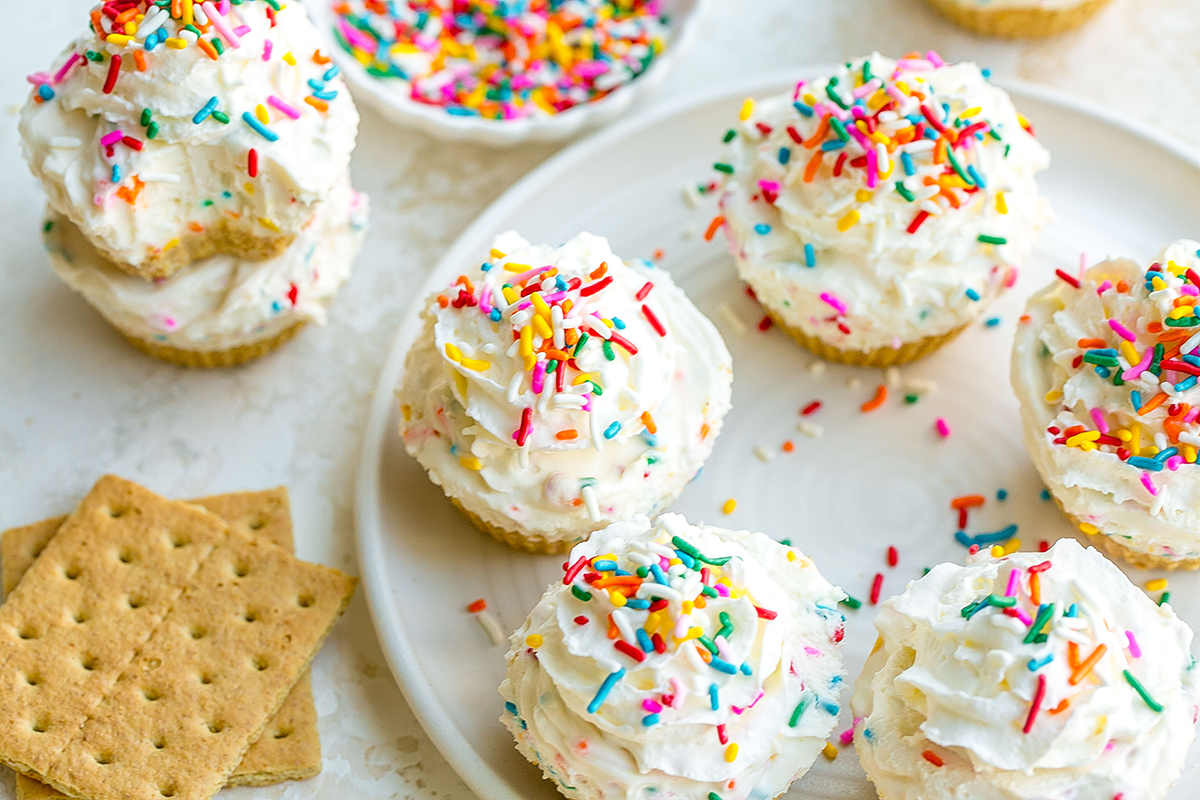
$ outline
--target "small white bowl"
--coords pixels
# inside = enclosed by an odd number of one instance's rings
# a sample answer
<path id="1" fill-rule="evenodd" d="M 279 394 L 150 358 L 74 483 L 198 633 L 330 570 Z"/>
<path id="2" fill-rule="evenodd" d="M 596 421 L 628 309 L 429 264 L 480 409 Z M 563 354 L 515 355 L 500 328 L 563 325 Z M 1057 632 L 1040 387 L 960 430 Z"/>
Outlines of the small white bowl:
<path id="1" fill-rule="evenodd" d="M 658 85 L 694 40 L 700 19 L 712 0 L 666 0 L 664 7 L 669 20 L 665 36 L 666 46 L 645 72 L 599 100 L 578 105 L 554 115 L 540 115 L 504 121 L 449 114 L 442 108 L 413 102 L 408 95 L 406 82 L 382 80 L 368 74 L 359 62 L 339 45 L 334 36 L 333 0 L 303 0 L 323 40 L 325 48 L 340 68 L 356 99 L 370 104 L 389 120 L 399 125 L 418 129 L 444 140 L 468 142 L 495 147 L 507 147 L 530 141 L 560 141 L 612 121 L 628 109 L 636 99 Z"/>

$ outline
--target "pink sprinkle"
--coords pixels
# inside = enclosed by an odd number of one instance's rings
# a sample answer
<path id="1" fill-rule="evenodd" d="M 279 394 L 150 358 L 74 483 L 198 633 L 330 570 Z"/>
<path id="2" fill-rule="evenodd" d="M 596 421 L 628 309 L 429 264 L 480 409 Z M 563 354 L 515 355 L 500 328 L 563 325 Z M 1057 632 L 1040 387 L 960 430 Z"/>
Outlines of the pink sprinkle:
<path id="1" fill-rule="evenodd" d="M 240 36 L 244 36 L 250 33 L 252 29 L 246 25 L 241 25 L 233 29 L 235 33 Z"/>
<path id="2" fill-rule="evenodd" d="M 872 94 L 880 88 L 881 82 L 876 78 L 872 78 L 871 80 L 852 91 L 852 95 L 855 99 L 859 99 L 868 95 Z"/>
<path id="3" fill-rule="evenodd" d="M 1128 641 L 1128 648 L 1133 658 L 1141 658 L 1142 652 L 1135 637 L 1133 632 L 1127 629 L 1126 634 Z"/>
<path id="4" fill-rule="evenodd" d="M 223 14 L 221 14 L 210 0 L 206 0 L 201 5 L 211 24 L 226 40 L 231 48 L 238 48 L 241 42 L 239 36 L 230 27 Z"/>
<path id="5" fill-rule="evenodd" d="M 854 729 L 850 728 L 842 732 L 839 738 L 842 745 L 848 745 L 852 743 L 854 738 Z"/>
<path id="6" fill-rule="evenodd" d="M 1114 285 L 1108 280 L 1104 280 L 1097 288 L 1097 294 L 1101 295 L 1110 288 Z"/>
<path id="7" fill-rule="evenodd" d="M 269 61 L 272 53 L 273 47 L 272 41 L 268 39 L 269 40 L 265 40 L 264 45 L 262 59 L 264 61 Z"/>
<path id="8" fill-rule="evenodd" d="M 1033 619 L 1022 609 L 1016 606 L 1013 610 L 1015 616 L 1027 627 L 1031 626 L 1033 623 Z"/>
<path id="9" fill-rule="evenodd" d="M 541 394 L 544 388 L 545 366 L 543 361 L 538 361 L 535 366 L 531 378 L 531 387 L 534 394 Z"/>
<path id="10" fill-rule="evenodd" d="M 819 298 L 840 314 L 846 314 L 848 309 L 844 302 L 835 295 L 829 292 L 822 292 Z"/>
<path id="11" fill-rule="evenodd" d="M 759 188 L 764 191 L 774 193 L 778 193 L 781 188 L 780 183 L 777 181 L 763 179 L 758 182 Z"/>
<path id="12" fill-rule="evenodd" d="M 908 98 L 893 84 L 889 84 L 885 90 L 888 95 L 898 102 L 903 102 Z"/>
<path id="13" fill-rule="evenodd" d="M 344 19 L 344 18 L 338 17 L 338 29 L 351 44 L 373 55 L 377 48 L 375 41 L 352 26 Z"/>
<path id="14" fill-rule="evenodd" d="M 1175 455 L 1167 459 L 1166 465 L 1170 471 L 1176 471 L 1184 462 L 1183 456 Z"/>
<path id="15" fill-rule="evenodd" d="M 1131 342 L 1136 342 L 1136 335 L 1130 331 L 1120 322 L 1114 319 L 1109 319 L 1108 323 L 1111 329 L 1115 332 L 1122 338 Z"/>
<path id="16" fill-rule="evenodd" d="M 1109 426 L 1105 418 L 1103 410 L 1099 408 L 1094 408 L 1090 410 L 1090 414 L 1097 428 L 1101 434 L 1107 434 L 1110 430 Z"/>
<path id="17" fill-rule="evenodd" d="M 1184 417 L 1184 422 L 1189 423 L 1195 422 L 1198 417 L 1200 417 L 1200 406 L 1191 409 Z"/>
<path id="18" fill-rule="evenodd" d="M 80 61 L 81 57 L 79 53 L 75 52 L 59 70 L 54 74 L 53 83 L 57 84 L 61 82 L 74 65 Z"/>
<path id="19" fill-rule="evenodd" d="M 810 646 L 807 646 L 804 648 L 807 655 L 814 656 L 821 656 L 821 651 L 817 649 Z"/>
<path id="20" fill-rule="evenodd" d="M 1012 288 L 1016 283 L 1020 271 L 1015 267 L 1010 267 L 1006 273 L 1003 284 L 1004 288 Z"/>
<path id="21" fill-rule="evenodd" d="M 1152 496 L 1156 496 L 1158 492 L 1148 472 L 1142 472 L 1141 477 L 1141 482 Z"/>
<path id="22" fill-rule="evenodd" d="M 729 597 L 729 588 L 725 584 L 717 583 L 713 587 L 718 594 L 722 597 Z"/>
<path id="23" fill-rule="evenodd" d="M 489 286 L 484 288 L 480 294 L 479 306 L 482 313 L 490 315 L 492 308 L 491 298 L 492 296 L 492 288 Z"/>
<path id="24" fill-rule="evenodd" d="M 658 713 L 663 710 L 663 706 L 659 703 L 650 698 L 645 698 L 642 702 L 643 709 L 651 713 Z"/>
<path id="25" fill-rule="evenodd" d="M 120 141 L 124 135 L 121 129 L 115 129 L 101 138 L 100 142 L 103 147 L 111 146 Z"/>
<path id="26" fill-rule="evenodd" d="M 533 277 L 551 269 L 551 266 L 541 266 L 518 274 L 508 279 L 510 285 L 515 286 Z"/>
<path id="27" fill-rule="evenodd" d="M 1153 358 L 1153 349 L 1148 347 L 1145 352 L 1139 364 L 1132 367 L 1122 373 L 1122 379 L 1127 381 L 1136 379 L 1142 375 L 1148 368 Z"/>
<path id="28" fill-rule="evenodd" d="M 935 426 L 938 433 L 942 438 L 946 438 L 951 435 L 951 431 L 950 427 L 945 419 L 940 417 L 935 420 Z"/>
<path id="29" fill-rule="evenodd" d="M 1011 597 L 1015 596 L 1019 583 L 1022 572 L 1021 568 L 1014 568 L 1010 572 L 1004 597 Z"/>
<path id="30" fill-rule="evenodd" d="M 670 705 L 677 708 L 681 706 L 688 693 L 686 687 L 680 682 L 678 678 L 672 677 L 669 681 L 672 691 L 672 702 Z"/>
<path id="31" fill-rule="evenodd" d="M 268 104 L 279 110 L 287 116 L 294 120 L 300 118 L 300 112 L 274 95 L 268 96 Z"/>
<path id="32" fill-rule="evenodd" d="M 871 148 L 866 152 L 867 170 L 867 174 L 866 185 L 868 189 L 872 189 L 876 187 L 878 182 L 878 157 L 875 149 Z"/>
<path id="33" fill-rule="evenodd" d="M 934 51 L 931 50 L 926 53 L 926 59 L 936 67 L 941 67 L 945 66 L 944 60 Z"/>

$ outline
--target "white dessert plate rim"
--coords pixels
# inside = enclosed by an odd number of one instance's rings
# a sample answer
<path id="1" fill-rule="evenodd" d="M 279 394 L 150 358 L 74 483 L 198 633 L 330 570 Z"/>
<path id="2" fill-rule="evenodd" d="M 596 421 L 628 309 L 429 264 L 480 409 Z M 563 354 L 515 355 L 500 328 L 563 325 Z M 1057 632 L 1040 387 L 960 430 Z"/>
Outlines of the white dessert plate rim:
<path id="1" fill-rule="evenodd" d="M 688 95 L 616 123 L 563 150 L 526 175 L 489 206 L 455 241 L 418 291 L 400 326 L 376 387 L 367 422 L 357 480 L 355 514 L 359 564 L 365 592 L 378 637 L 393 676 L 437 748 L 469 786 L 484 800 L 525 800 L 505 777 L 491 767 L 486 754 L 479 752 L 456 725 L 414 657 L 420 643 L 411 640 L 396 598 L 402 591 L 391 578 L 383 544 L 387 536 L 405 536 L 403 531 L 385 530 L 381 518 L 381 460 L 388 437 L 399 436 L 390 421 L 395 411 L 394 390 L 402 373 L 406 344 L 415 338 L 419 323 L 420 299 L 447 283 L 463 266 L 474 260 L 511 210 L 591 156 L 624 140 L 635 147 L 639 138 L 664 121 L 715 102 L 762 96 L 786 90 L 799 78 L 829 73 L 830 65 L 815 65 L 766 74 Z M 1101 105 L 1042 86 L 998 77 L 993 81 L 1011 93 L 1019 108 L 1025 98 L 1050 104 L 1131 134 L 1187 165 L 1200 169 L 1200 152 L 1144 123 Z M 408 614 L 422 613 L 418 600 L 414 599 Z"/>

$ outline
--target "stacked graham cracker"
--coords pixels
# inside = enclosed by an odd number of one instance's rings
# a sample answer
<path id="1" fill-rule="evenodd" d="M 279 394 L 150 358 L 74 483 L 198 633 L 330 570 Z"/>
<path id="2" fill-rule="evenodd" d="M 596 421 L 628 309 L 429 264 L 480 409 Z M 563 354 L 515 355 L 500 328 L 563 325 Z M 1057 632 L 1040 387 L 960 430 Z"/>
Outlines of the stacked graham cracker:
<path id="1" fill-rule="evenodd" d="M 355 580 L 333 569 L 307 563 L 293 557 L 290 515 L 286 490 L 230 494 L 186 502 L 172 502 L 118 477 L 103 477 L 71 515 L 3 532 L 0 545 L 6 601 L 0 608 L 0 755 L 0 762 L 17 770 L 20 800 L 69 796 L 87 800 L 208 798 L 226 784 L 261 784 L 311 776 L 320 770 L 320 748 L 307 666 L 354 592 Z"/>

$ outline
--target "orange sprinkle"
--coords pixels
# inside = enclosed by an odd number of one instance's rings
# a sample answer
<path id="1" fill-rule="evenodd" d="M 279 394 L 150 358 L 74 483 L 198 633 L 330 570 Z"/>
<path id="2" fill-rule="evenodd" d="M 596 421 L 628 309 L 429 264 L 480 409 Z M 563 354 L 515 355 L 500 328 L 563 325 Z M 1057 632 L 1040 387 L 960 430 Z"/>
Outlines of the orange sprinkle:
<path id="1" fill-rule="evenodd" d="M 970 495 L 960 496 L 952 499 L 950 505 L 953 510 L 958 510 L 980 506 L 984 505 L 985 499 L 982 495 Z"/>
<path id="2" fill-rule="evenodd" d="M 103 41 L 106 37 L 101 22 L 99 8 L 91 12 L 92 27 L 99 39 Z"/>
<path id="3" fill-rule="evenodd" d="M 804 182 L 812 182 L 820 165 L 822 160 L 823 152 L 818 150 L 809 161 L 804 171 L 803 176 Z"/>
<path id="4" fill-rule="evenodd" d="M 620 632 L 612 618 L 612 614 L 608 614 L 608 621 L 609 625 L 607 634 L 609 639 L 616 639 L 620 637 Z"/>
<path id="5" fill-rule="evenodd" d="M 657 433 L 657 427 L 652 417 L 648 411 L 642 413 L 641 417 L 640 417 L 648 432 L 653 435 Z"/>
<path id="6" fill-rule="evenodd" d="M 1128 283 L 1124 280 L 1119 280 L 1116 285 L 1116 289 L 1118 293 L 1126 293 L 1129 289 Z"/>
<path id="7" fill-rule="evenodd" d="M 783 452 L 790 453 L 794 451 L 795 447 L 794 443 L 790 440 L 785 440 L 782 445 Z"/>
<path id="8" fill-rule="evenodd" d="M 704 237 L 704 241 L 712 241 L 712 240 L 716 233 L 721 227 L 725 221 L 723 216 L 719 215 L 713 218 L 705 232 Z"/>
<path id="9" fill-rule="evenodd" d="M 1092 670 L 1096 664 L 1105 653 L 1107 648 L 1105 644 L 1101 643 L 1095 649 L 1070 677 L 1069 682 L 1070 685 L 1076 685 L 1086 677 Z"/>
<path id="10" fill-rule="evenodd" d="M 927 750 L 922 753 L 922 757 L 927 761 L 937 767 L 942 767 L 945 763 L 939 755 L 929 750 Z"/>
<path id="11" fill-rule="evenodd" d="M 829 115 L 824 115 L 813 136 L 809 140 L 804 143 L 804 147 L 808 149 L 812 149 L 822 142 L 829 129 Z"/>
<path id="12" fill-rule="evenodd" d="M 1160 406 L 1169 398 L 1166 393 L 1160 392 L 1143 405 L 1137 412 L 1139 416 L 1144 416 Z"/>
<path id="13" fill-rule="evenodd" d="M 611 586 L 640 586 L 643 580 L 635 575 L 613 575 L 598 579 L 590 585 L 598 589 L 605 588 Z"/>
<path id="14" fill-rule="evenodd" d="M 1029 578 L 1029 584 L 1030 596 L 1033 603 L 1040 606 L 1041 602 L 1040 593 L 1040 578 L 1038 573 L 1030 573 Z"/>
<path id="15" fill-rule="evenodd" d="M 875 410 L 881 406 L 887 400 L 887 386 L 881 383 L 877 388 L 873 398 L 861 406 L 861 411 L 865 413 Z"/>
<path id="16" fill-rule="evenodd" d="M 1077 341 L 1077 346 L 1084 349 L 1101 348 L 1108 348 L 1108 343 L 1102 339 L 1088 338 L 1082 338 Z"/>
<path id="17" fill-rule="evenodd" d="M 194 232 L 198 233 L 202 233 L 204 231 L 204 227 L 200 223 L 193 221 L 188 224 L 189 229 Z"/>
<path id="18" fill-rule="evenodd" d="M 701 427 L 700 432 L 700 436 L 701 440 L 707 439 L 711 431 L 710 427 L 708 423 L 704 423 Z"/>
<path id="19" fill-rule="evenodd" d="M 481 598 L 473 602 L 467 606 L 467 612 L 474 613 L 487 609 L 487 604 L 485 599 Z"/>
<path id="20" fill-rule="evenodd" d="M 327 102 L 313 96 L 306 96 L 304 99 L 306 103 L 320 111 L 328 111 L 329 106 Z"/>
<path id="21" fill-rule="evenodd" d="M 596 280 L 604 276 L 607 270 L 607 262 L 605 261 L 600 264 L 598 268 L 589 273 L 589 279 Z"/>
<path id="22" fill-rule="evenodd" d="M 1159 322 L 1151 322 L 1147 324 L 1147 331 L 1151 333 L 1158 333 L 1162 331 L 1162 324 Z"/>
<path id="23" fill-rule="evenodd" d="M 465 275 L 459 275 L 453 285 L 463 285 L 468 294 L 474 294 L 474 286 L 470 279 Z"/>
<path id="24" fill-rule="evenodd" d="M 134 56 L 135 66 L 138 72 L 145 72 L 147 67 L 144 51 L 142 50 L 134 50 Z"/>
<path id="25" fill-rule="evenodd" d="M 1056 707 L 1048 711 L 1049 714 L 1057 714 L 1067 709 L 1069 703 L 1069 699 L 1063 699 Z"/>
<path id="26" fill-rule="evenodd" d="M 441 308 L 445 308 L 449 306 L 449 299 L 443 295 L 439 295 L 437 298 L 438 303 Z"/>
<path id="27" fill-rule="evenodd" d="M 219 56 L 215 49 L 209 42 L 202 38 L 197 38 L 196 45 L 207 55 L 213 60 L 216 61 Z"/>
<path id="28" fill-rule="evenodd" d="M 556 433 L 556 439 L 565 441 L 569 440 L 573 440 L 577 438 L 578 434 L 575 429 L 565 429 Z"/>
<path id="29" fill-rule="evenodd" d="M 1080 664 L 1079 660 L 1077 643 L 1070 641 L 1068 643 L 1068 665 L 1074 670 L 1078 668 Z"/>
<path id="30" fill-rule="evenodd" d="M 312 56 L 312 60 L 316 63 L 322 65 L 330 63 L 331 59 L 321 54 L 320 48 L 314 51 Z"/>
<path id="31" fill-rule="evenodd" d="M 701 658 L 706 664 L 711 662 L 712 656 L 710 652 L 705 648 L 696 645 L 696 650 L 699 654 Z"/>

